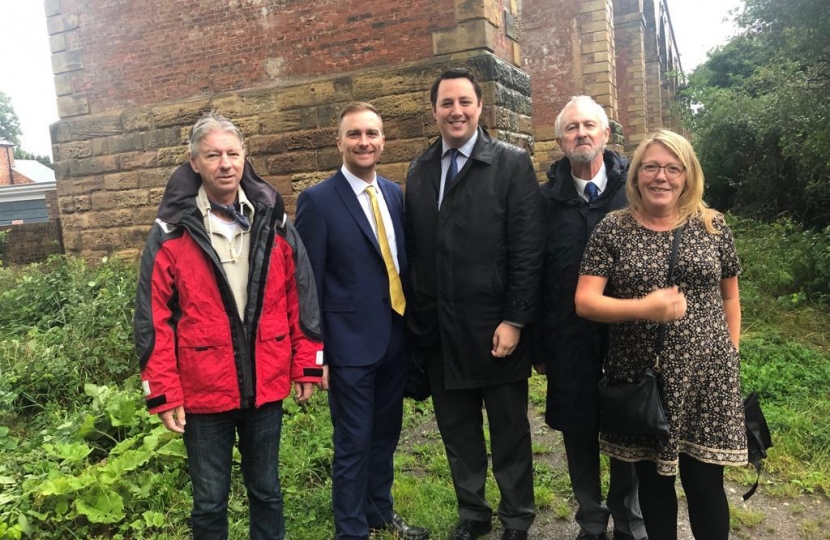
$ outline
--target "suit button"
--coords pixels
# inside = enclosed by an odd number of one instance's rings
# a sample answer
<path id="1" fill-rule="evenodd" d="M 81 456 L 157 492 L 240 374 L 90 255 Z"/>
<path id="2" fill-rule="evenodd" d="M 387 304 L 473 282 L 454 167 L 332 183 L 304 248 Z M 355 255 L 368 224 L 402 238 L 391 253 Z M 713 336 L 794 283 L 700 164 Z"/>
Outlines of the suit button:
<path id="1" fill-rule="evenodd" d="M 388 305 L 389 304 L 389 300 L 388 298 L 384 298 L 382 302 L 383 302 L 384 305 Z"/>

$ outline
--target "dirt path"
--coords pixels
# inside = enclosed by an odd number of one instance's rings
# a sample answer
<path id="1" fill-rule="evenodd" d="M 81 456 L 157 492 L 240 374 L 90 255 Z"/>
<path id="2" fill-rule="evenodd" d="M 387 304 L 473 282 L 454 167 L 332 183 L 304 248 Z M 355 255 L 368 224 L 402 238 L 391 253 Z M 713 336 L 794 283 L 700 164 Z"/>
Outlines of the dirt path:
<path id="1" fill-rule="evenodd" d="M 762 485 L 753 497 L 745 503 L 741 498 L 747 487 L 729 482 L 726 487 L 731 508 L 732 528 L 729 540 L 830 540 L 830 500 L 823 496 L 804 495 L 794 498 L 771 497 L 765 494 L 762 476 Z M 534 448 L 545 450 L 536 452 L 533 459 L 538 463 L 543 463 L 553 469 L 561 470 L 565 475 L 565 458 L 561 434 L 548 428 L 544 423 L 542 414 L 538 411 L 531 410 L 530 417 Z M 574 540 L 579 529 L 573 519 L 573 500 L 569 498 L 571 510 L 567 518 L 557 517 L 563 513 L 549 507 L 540 509 L 529 535 L 530 540 Z M 678 540 L 694 540 L 688 522 L 686 502 L 678 482 L 679 506 L 679 529 Z M 437 431 L 434 420 L 416 427 L 415 432 Z M 499 540 L 501 530 L 495 530 L 482 540 Z M 411 437 L 418 438 L 418 434 L 410 433 Z"/>

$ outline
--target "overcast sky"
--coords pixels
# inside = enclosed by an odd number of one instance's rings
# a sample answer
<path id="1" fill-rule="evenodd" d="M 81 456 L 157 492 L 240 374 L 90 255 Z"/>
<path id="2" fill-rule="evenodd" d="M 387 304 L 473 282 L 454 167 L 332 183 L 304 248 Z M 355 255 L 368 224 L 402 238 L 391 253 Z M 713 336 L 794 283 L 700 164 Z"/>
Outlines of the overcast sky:
<path id="1" fill-rule="evenodd" d="M 0 0 L 0 19 L 3 23 L 0 33 L 0 52 L 3 56 L 0 71 L 0 90 L 10 96 L 14 108 L 20 120 L 23 133 L 20 144 L 24 150 L 37 154 L 51 155 L 49 125 L 58 120 L 43 0 Z M 733 24 L 724 21 L 730 10 L 742 5 L 742 0 L 667 0 L 683 68 L 688 73 L 705 60 L 708 50 L 727 41 L 734 32 Z"/>

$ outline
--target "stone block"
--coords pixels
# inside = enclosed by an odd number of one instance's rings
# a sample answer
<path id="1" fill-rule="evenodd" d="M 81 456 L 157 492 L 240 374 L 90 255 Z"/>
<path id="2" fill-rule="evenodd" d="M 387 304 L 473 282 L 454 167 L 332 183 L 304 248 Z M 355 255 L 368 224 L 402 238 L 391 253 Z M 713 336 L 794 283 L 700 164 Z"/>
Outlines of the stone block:
<path id="1" fill-rule="evenodd" d="M 331 147 L 329 148 L 324 148 L 317 151 L 318 168 L 322 170 L 338 169 L 342 164 L 342 155 L 337 147 Z"/>
<path id="2" fill-rule="evenodd" d="M 263 179 L 276 189 L 282 196 L 289 196 L 293 191 L 291 177 L 287 175 L 281 176 L 264 176 Z"/>
<path id="3" fill-rule="evenodd" d="M 128 170 L 148 168 L 156 167 L 158 164 L 157 157 L 157 153 L 153 151 L 146 152 L 131 152 L 117 155 L 117 158 L 120 165 L 120 170 L 128 171 Z"/>
<path id="4" fill-rule="evenodd" d="M 271 113 L 259 117 L 259 131 L 262 135 L 281 134 L 292 131 L 297 131 L 303 129 L 315 128 L 317 123 L 316 114 L 316 110 L 313 125 L 309 127 L 303 120 L 303 110 L 291 110 Z"/>
<path id="5" fill-rule="evenodd" d="M 282 175 L 290 173 L 297 173 L 305 171 L 317 170 L 317 159 L 316 152 L 313 151 L 297 152 L 289 152 L 271 157 L 266 159 L 267 167 L 267 174 L 272 175 Z"/>
<path id="6" fill-rule="evenodd" d="M 292 187 L 292 195 L 284 197 L 287 206 L 291 200 L 296 201 L 293 197 L 301 192 L 308 187 L 315 185 L 331 176 L 334 171 L 322 171 L 324 172 L 302 173 L 293 174 L 290 176 Z"/>
<path id="7" fill-rule="evenodd" d="M 501 3 L 490 0 L 454 0 L 454 11 L 456 23 L 467 21 L 473 19 L 484 19 L 494 26 L 501 26 Z"/>
<path id="8" fill-rule="evenodd" d="M 239 116 L 256 116 L 273 113 L 279 109 L 278 96 L 280 89 L 270 88 L 247 91 L 240 95 L 241 103 L 233 106 L 238 108 L 238 112 Z"/>
<path id="9" fill-rule="evenodd" d="M 284 142 L 285 146 L 288 150 L 311 149 L 327 147 L 336 145 L 337 132 L 336 128 L 327 128 L 318 130 L 288 133 L 284 137 Z"/>
<path id="10" fill-rule="evenodd" d="M 146 188 L 162 187 L 166 186 L 168 180 L 177 167 L 167 167 L 165 168 L 159 168 L 135 171 L 138 176 L 138 187 L 148 189 Z"/>
<path id="11" fill-rule="evenodd" d="M 56 96 L 62 96 L 66 95 L 71 94 L 73 90 L 72 81 L 71 77 L 69 73 L 61 73 L 63 74 L 58 74 L 53 77 L 55 88 Z"/>
<path id="12" fill-rule="evenodd" d="M 92 155 L 92 144 L 88 141 L 78 141 L 72 142 L 58 144 L 54 146 L 57 150 L 54 154 L 55 161 L 61 161 L 71 159 L 77 159 L 89 157 Z"/>
<path id="13" fill-rule="evenodd" d="M 51 35 L 62 32 L 66 32 L 78 28 L 80 17 L 75 13 L 70 13 L 68 14 L 56 14 L 47 18 L 47 30 L 49 35 Z"/>
<path id="14" fill-rule="evenodd" d="M 448 29 L 433 32 L 433 55 L 440 55 L 449 54 L 471 50 L 483 49 L 493 52 L 495 48 L 495 27 L 483 18 L 460 23 Z"/>
<path id="15" fill-rule="evenodd" d="M 429 81 L 434 80 L 441 70 L 434 66 L 420 67 L 387 73 L 372 73 L 354 76 L 352 80 L 352 88 L 355 100 L 374 102 L 375 98 L 399 94 L 406 94 L 424 90 Z"/>
<path id="16" fill-rule="evenodd" d="M 234 121 L 238 118 L 247 115 L 243 113 L 244 107 L 244 100 L 242 96 L 238 94 L 223 94 L 212 98 L 210 109 Z"/>
<path id="17" fill-rule="evenodd" d="M 130 171 L 128 172 L 120 172 L 112 174 L 104 175 L 103 180 L 104 190 L 117 191 L 131 189 L 135 189 L 139 187 L 139 180 L 142 174 L 140 171 Z"/>
<path id="18" fill-rule="evenodd" d="M 247 152 L 248 156 L 267 155 L 287 152 L 287 148 L 284 139 L 284 135 L 264 135 L 251 137 L 247 139 L 246 144 Z"/>
<path id="19" fill-rule="evenodd" d="M 259 134 L 260 132 L 260 125 L 259 118 L 255 116 L 244 117 L 233 119 L 232 120 L 239 129 L 243 136 L 243 139 L 247 139 L 247 137 Z"/>
<path id="20" fill-rule="evenodd" d="M 146 206 L 149 202 L 149 190 L 139 189 L 134 190 L 112 191 L 100 191 L 91 194 L 92 210 L 104 210 L 138 206 Z"/>
<path id="21" fill-rule="evenodd" d="M 150 110 L 143 108 L 131 108 L 123 111 L 121 115 L 121 121 L 124 130 L 128 132 L 131 131 L 148 130 L 153 127 L 153 116 Z"/>
<path id="22" fill-rule="evenodd" d="M 388 141 L 385 146 L 382 156 L 383 162 L 388 163 L 404 162 L 407 164 L 426 150 L 428 146 L 427 142 L 421 138 L 417 139 Z"/>
<path id="23" fill-rule="evenodd" d="M 83 61 L 81 49 L 71 49 L 55 53 L 51 57 L 53 75 L 83 69 Z"/>
<path id="24" fill-rule="evenodd" d="M 588 13 L 596 11 L 606 11 L 608 7 L 608 2 L 605 0 L 593 0 L 589 1 L 585 1 L 579 2 L 579 13 Z"/>
<path id="25" fill-rule="evenodd" d="M 196 100 L 157 106 L 152 108 L 153 123 L 156 128 L 174 126 L 191 126 L 206 112 L 210 111 L 210 101 L 206 99 L 200 99 Z"/>
<path id="26" fill-rule="evenodd" d="M 86 140 L 98 137 L 104 137 L 119 134 L 123 132 L 120 119 L 120 113 L 107 112 L 95 115 L 86 115 L 75 118 L 64 119 L 53 125 L 53 127 L 59 125 L 64 126 L 69 131 L 64 135 L 62 132 L 57 140 L 53 135 L 53 142 L 65 142 L 59 139 L 64 136 L 69 140 Z"/>
<path id="27" fill-rule="evenodd" d="M 52 54 L 63 51 L 67 49 L 66 39 L 66 35 L 62 33 L 58 34 L 54 34 L 49 37 L 50 51 Z"/>
<path id="28" fill-rule="evenodd" d="M 58 113 L 61 118 L 65 118 L 88 114 L 90 111 L 88 100 L 86 94 L 79 94 L 77 95 L 68 95 L 57 97 L 57 103 Z"/>
<path id="29" fill-rule="evenodd" d="M 50 17 L 61 14 L 61 0 L 45 0 L 44 5 L 44 9 L 46 17 Z"/>
<path id="30" fill-rule="evenodd" d="M 188 140 L 182 140 L 181 131 L 177 126 L 173 127 L 149 130 L 140 133 L 142 148 L 151 149 L 187 145 Z"/>
<path id="31" fill-rule="evenodd" d="M 90 229 L 81 232 L 81 236 L 85 255 L 93 255 L 87 250 L 101 250 L 105 252 L 121 247 L 121 231 L 118 229 Z"/>
<path id="32" fill-rule="evenodd" d="M 403 186 L 405 183 L 410 161 L 405 162 L 389 163 L 382 163 L 377 165 L 376 167 L 378 174 Z"/>
<path id="33" fill-rule="evenodd" d="M 422 115 L 426 107 L 429 107 L 430 100 L 428 91 L 423 91 L 408 94 L 379 97 L 373 101 L 373 104 L 381 115 L 382 118 L 414 118 Z"/>
<path id="34" fill-rule="evenodd" d="M 334 81 L 324 81 L 286 89 L 281 92 L 278 97 L 279 110 L 288 110 L 321 105 L 336 101 L 336 95 Z"/>
<path id="35" fill-rule="evenodd" d="M 116 157 L 111 155 L 105 156 L 95 156 L 87 158 L 70 160 L 70 174 L 73 176 L 87 176 L 96 175 L 108 172 L 114 172 L 119 169 Z"/>
<path id="36" fill-rule="evenodd" d="M 190 154 L 187 146 L 179 146 L 177 147 L 161 148 L 157 150 L 156 157 L 155 166 L 176 166 L 188 161 Z"/>

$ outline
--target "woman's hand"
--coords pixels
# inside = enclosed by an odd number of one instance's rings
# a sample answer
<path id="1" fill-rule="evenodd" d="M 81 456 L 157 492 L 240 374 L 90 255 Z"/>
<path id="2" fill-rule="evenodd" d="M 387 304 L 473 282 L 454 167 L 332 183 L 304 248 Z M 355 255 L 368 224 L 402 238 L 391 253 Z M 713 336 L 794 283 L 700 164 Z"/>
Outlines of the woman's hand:
<path id="1" fill-rule="evenodd" d="M 685 316 L 687 308 L 687 303 L 684 293 L 676 286 L 666 288 L 657 290 L 649 294 L 642 299 L 646 307 L 646 318 L 655 322 L 662 323 L 667 323 L 675 321 Z"/>

